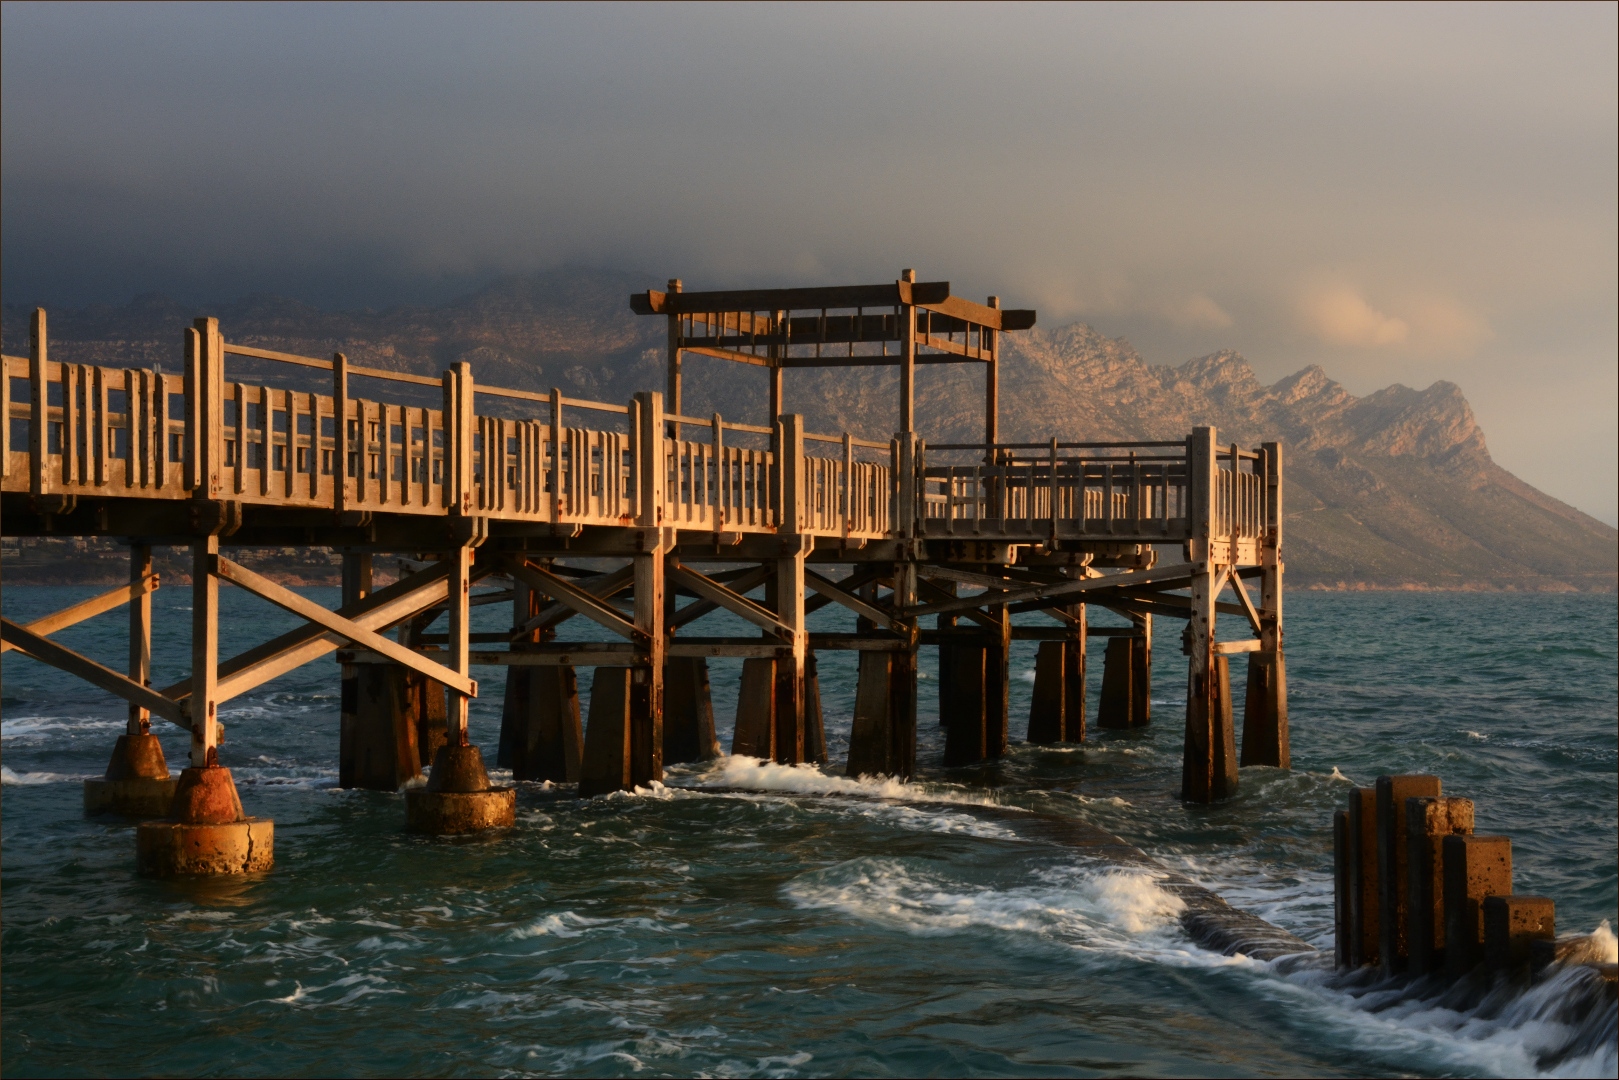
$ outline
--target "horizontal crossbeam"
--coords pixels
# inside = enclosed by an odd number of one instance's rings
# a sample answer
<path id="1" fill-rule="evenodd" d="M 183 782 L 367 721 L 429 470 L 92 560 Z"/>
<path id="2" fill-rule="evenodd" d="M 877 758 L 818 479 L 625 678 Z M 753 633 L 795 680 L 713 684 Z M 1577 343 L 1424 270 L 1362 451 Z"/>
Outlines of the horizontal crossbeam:
<path id="1" fill-rule="evenodd" d="M 119 587 L 27 624 L 25 629 L 43 637 L 120 606 L 156 590 L 159 586 L 158 574 L 148 574 L 140 581 Z M 0 646 L 0 653 L 16 648 L 9 641 Z"/>
<path id="2" fill-rule="evenodd" d="M 191 726 L 183 713 L 181 705 L 156 691 L 8 619 L 0 618 L 0 641 L 44 663 L 78 677 L 129 702 L 187 729 Z"/>
<path id="3" fill-rule="evenodd" d="M 1011 604 L 1029 600 L 1039 600 L 1071 596 L 1134 585 L 1154 584 L 1180 580 L 1189 580 L 1195 568 L 1192 564 L 1176 564 L 1163 567 L 1051 584 L 1031 586 L 1010 590 L 994 600 L 998 604 Z M 916 616 L 964 611 L 978 606 L 984 601 L 980 598 L 964 598 L 957 600 L 926 605 L 910 610 L 908 614 Z"/>

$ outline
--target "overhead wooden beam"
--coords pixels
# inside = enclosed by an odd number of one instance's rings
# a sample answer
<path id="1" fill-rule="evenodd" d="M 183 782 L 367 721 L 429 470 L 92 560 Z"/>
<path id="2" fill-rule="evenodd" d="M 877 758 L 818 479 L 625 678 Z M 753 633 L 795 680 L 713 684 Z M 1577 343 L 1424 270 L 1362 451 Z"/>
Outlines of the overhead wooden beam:
<path id="1" fill-rule="evenodd" d="M 160 584 L 158 574 L 148 574 L 140 581 L 121 586 L 101 595 L 85 600 L 53 614 L 26 624 L 25 629 L 43 637 L 135 600 L 156 590 Z M 0 645 L 0 653 L 17 648 L 8 641 Z"/>
<path id="2" fill-rule="evenodd" d="M 640 644 L 644 644 L 646 635 L 621 613 L 603 600 L 557 575 L 531 564 L 519 557 L 503 555 L 499 561 L 512 575 L 560 603 L 569 607 L 613 632 Z"/>
<path id="3" fill-rule="evenodd" d="M 51 641 L 47 638 L 7 619 L 0 618 L 0 640 L 14 648 L 44 663 L 73 675 L 189 730 L 190 724 L 180 704 L 145 686 L 79 653 Z"/>
<path id="4" fill-rule="evenodd" d="M 998 309 L 953 296 L 949 296 L 939 301 L 918 303 L 920 307 L 973 324 L 1001 330 L 1020 330 L 1032 328 L 1036 320 L 1036 311 L 1028 309 Z"/>
<path id="5" fill-rule="evenodd" d="M 670 293 L 653 290 L 631 295 L 630 305 L 637 314 L 680 314 L 738 312 L 745 313 L 790 310 L 891 307 L 903 304 L 939 303 L 949 298 L 949 282 L 907 283 L 897 282 L 875 285 L 840 286 L 763 290 L 738 290 Z"/>
<path id="6" fill-rule="evenodd" d="M 369 630 L 221 556 L 211 556 L 211 572 L 220 579 L 231 582 L 290 612 L 343 636 L 347 640 L 376 652 L 425 675 L 466 696 L 477 696 L 477 684 L 454 670 L 426 659 L 419 653 Z"/>
<path id="7" fill-rule="evenodd" d="M 767 631 L 791 637 L 794 629 L 781 620 L 772 612 L 743 595 L 679 563 L 672 563 L 668 571 L 669 577 L 705 599 L 710 601 Z"/>

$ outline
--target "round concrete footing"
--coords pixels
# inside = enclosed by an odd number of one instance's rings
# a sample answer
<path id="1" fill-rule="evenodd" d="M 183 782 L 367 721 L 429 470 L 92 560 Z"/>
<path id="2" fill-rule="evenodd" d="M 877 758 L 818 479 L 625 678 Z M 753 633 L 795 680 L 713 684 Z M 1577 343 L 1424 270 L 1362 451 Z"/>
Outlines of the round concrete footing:
<path id="1" fill-rule="evenodd" d="M 134 778 L 117 780 L 91 779 L 84 781 L 84 809 L 86 814 L 112 813 L 135 817 L 157 818 L 169 815 L 179 778 Z"/>
<path id="2" fill-rule="evenodd" d="M 274 825 L 270 819 L 246 818 L 241 820 L 217 824 L 200 824 L 168 820 L 141 822 L 137 828 L 137 867 L 142 876 L 165 877 L 184 875 L 231 875 L 266 870 L 273 864 Z"/>
<path id="3" fill-rule="evenodd" d="M 464 834 L 488 829 L 513 826 L 515 819 L 515 788 L 502 787 L 470 792 L 453 792 L 418 789 L 407 790 L 405 794 L 407 825 L 409 831 L 434 835 Z"/>

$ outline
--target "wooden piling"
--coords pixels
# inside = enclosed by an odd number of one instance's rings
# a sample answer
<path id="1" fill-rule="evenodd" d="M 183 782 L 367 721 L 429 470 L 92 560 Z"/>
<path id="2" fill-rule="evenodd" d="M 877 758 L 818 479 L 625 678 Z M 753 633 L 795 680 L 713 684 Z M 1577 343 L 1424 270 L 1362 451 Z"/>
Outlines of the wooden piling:
<path id="1" fill-rule="evenodd" d="M 707 661 L 700 657 L 672 657 L 666 661 L 665 676 L 664 759 L 665 765 L 710 760 L 720 756 L 722 750 L 716 737 Z"/>
<path id="2" fill-rule="evenodd" d="M 1482 902 L 1484 930 L 1483 959 L 1486 968 L 1492 972 L 1517 973 L 1528 969 L 1534 942 L 1555 942 L 1555 905 L 1550 898 L 1521 894 L 1486 896 Z"/>
<path id="3" fill-rule="evenodd" d="M 1444 885 L 1442 843 L 1445 836 L 1471 834 L 1473 830 L 1473 803 L 1465 798 L 1425 796 L 1405 799 L 1407 858 L 1407 924 L 1406 935 L 1409 973 L 1418 976 L 1437 973 L 1443 969 L 1445 948 Z"/>
<path id="4" fill-rule="evenodd" d="M 1086 732 L 1085 716 L 1084 655 L 1082 648 L 1070 641 L 1045 641 L 1040 643 L 1037 653 L 1027 741 L 1034 744 L 1051 744 L 1063 742 L 1084 742 Z"/>
<path id="5" fill-rule="evenodd" d="M 580 797 L 588 797 L 633 787 L 631 758 L 632 750 L 631 715 L 632 669 L 620 667 L 598 667 L 594 673 L 579 786 Z"/>
<path id="6" fill-rule="evenodd" d="M 1490 895 L 1512 895 L 1512 858 L 1510 838 L 1504 836 L 1450 835 L 1443 838 L 1441 847 L 1444 879 L 1443 899 L 1445 923 L 1445 973 L 1453 977 L 1463 975 L 1483 961 L 1484 927 L 1483 901 Z"/>
<path id="7" fill-rule="evenodd" d="M 1132 728 L 1135 696 L 1132 683 L 1135 674 L 1134 651 L 1135 641 L 1130 637 L 1116 636 L 1107 639 L 1104 654 L 1104 664 L 1097 719 L 1098 727 L 1111 730 Z"/>
<path id="8" fill-rule="evenodd" d="M 1376 788 L 1353 788 L 1349 794 L 1346 822 L 1348 832 L 1349 952 L 1350 965 L 1356 967 L 1378 963 L 1381 937 L 1380 883 L 1377 847 Z"/>
<path id="9" fill-rule="evenodd" d="M 1409 846 L 1407 840 L 1406 799 L 1440 796 L 1440 779 L 1429 775 L 1379 776 L 1376 781 L 1376 816 L 1379 889 L 1379 959 L 1383 971 L 1390 974 L 1405 973 L 1408 965 L 1407 917 L 1409 890 Z"/>
<path id="10" fill-rule="evenodd" d="M 1351 965 L 1353 922 L 1351 916 L 1351 853 L 1349 816 L 1347 810 L 1338 810 L 1333 813 L 1334 919 L 1334 963 L 1337 970 L 1347 970 Z"/>

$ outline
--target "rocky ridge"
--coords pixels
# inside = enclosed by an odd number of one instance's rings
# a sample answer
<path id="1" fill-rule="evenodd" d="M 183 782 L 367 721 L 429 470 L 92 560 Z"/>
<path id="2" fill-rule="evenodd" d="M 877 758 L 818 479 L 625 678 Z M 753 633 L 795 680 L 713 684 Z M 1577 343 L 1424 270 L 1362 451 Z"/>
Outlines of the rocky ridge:
<path id="1" fill-rule="evenodd" d="M 1265 387 L 1238 353 L 1222 351 L 1172 367 L 1147 364 L 1127 342 L 1075 324 L 1008 335 L 1003 340 L 1002 439 L 1033 442 L 1057 431 L 1072 439 L 1179 438 L 1196 424 L 1214 424 L 1222 442 L 1283 441 L 1287 474 L 1286 557 L 1294 587 L 1552 590 L 1613 590 L 1619 575 L 1619 532 L 1519 480 L 1492 462 L 1484 436 L 1459 386 L 1443 381 L 1422 390 L 1397 385 L 1357 398 L 1314 365 Z M 354 363 L 429 375 L 456 361 L 470 361 L 478 381 L 619 403 L 638 390 L 663 386 L 663 323 L 631 314 L 626 296 L 649 285 L 645 275 L 567 269 L 507 279 L 447 304 L 368 312 L 326 312 L 295 301 L 259 296 L 209 308 L 233 342 L 320 357 L 342 350 Z M 50 312 L 54 357 L 178 370 L 180 332 L 200 310 L 155 295 L 122 305 Z M 786 407 L 804 413 L 810 430 L 886 438 L 896 423 L 895 375 L 891 369 L 798 369 L 786 374 Z M 935 442 L 977 440 L 981 435 L 982 375 L 966 365 L 923 367 L 918 378 L 918 426 Z M 696 356 L 687 361 L 685 413 L 761 422 L 766 403 L 763 372 Z M 8 305 L 0 325 L 8 355 L 26 352 L 28 310 Z"/>

